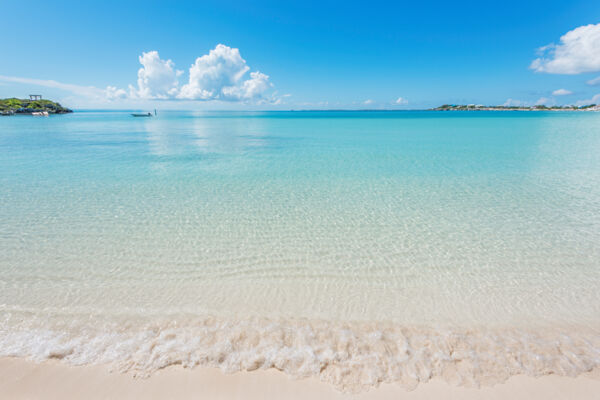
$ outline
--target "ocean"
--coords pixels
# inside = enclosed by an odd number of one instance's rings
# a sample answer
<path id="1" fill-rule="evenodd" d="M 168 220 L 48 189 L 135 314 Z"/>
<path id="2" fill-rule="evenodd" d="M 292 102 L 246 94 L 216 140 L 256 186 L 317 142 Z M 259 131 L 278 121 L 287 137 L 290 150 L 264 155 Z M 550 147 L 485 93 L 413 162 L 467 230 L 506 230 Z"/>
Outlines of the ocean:
<path id="1" fill-rule="evenodd" d="M 294 377 L 316 377 L 344 391 L 361 391 L 387 381 L 411 388 L 436 376 L 464 386 L 500 382 L 517 373 L 578 375 L 600 367 L 600 112 L 299 111 L 295 112 L 160 112 L 152 118 L 135 118 L 123 111 L 83 111 L 51 117 L 0 116 L 0 356 L 24 357 L 40 361 L 53 358 L 72 364 L 107 364 L 113 369 L 144 377 L 169 365 L 218 367 L 227 372 L 274 367 Z"/>

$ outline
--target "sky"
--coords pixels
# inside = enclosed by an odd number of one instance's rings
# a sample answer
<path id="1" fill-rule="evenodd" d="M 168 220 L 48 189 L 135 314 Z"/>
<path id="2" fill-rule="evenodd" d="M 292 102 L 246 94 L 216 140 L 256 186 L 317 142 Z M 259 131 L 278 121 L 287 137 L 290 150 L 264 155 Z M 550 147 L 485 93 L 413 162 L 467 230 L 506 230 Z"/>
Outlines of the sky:
<path id="1" fill-rule="evenodd" d="M 72 108 L 133 109 L 420 109 L 446 104 L 525 105 L 600 104 L 600 1 L 512 1 L 412 2 L 395 1 L 343 2 L 226 1 L 68 1 L 55 2 L 28 0 L 26 8 L 18 2 L 2 2 L 0 16 L 3 37 L 0 41 L 0 98 L 40 94 Z"/>

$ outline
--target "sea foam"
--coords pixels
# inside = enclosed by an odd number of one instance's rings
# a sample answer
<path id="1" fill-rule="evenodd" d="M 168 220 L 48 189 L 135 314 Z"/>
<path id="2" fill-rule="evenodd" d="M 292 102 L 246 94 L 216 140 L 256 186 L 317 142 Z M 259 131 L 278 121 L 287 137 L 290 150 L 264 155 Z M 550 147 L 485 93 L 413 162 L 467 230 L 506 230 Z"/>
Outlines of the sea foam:
<path id="1" fill-rule="evenodd" d="M 589 329 L 546 329 L 542 330 L 488 329 L 471 330 L 419 328 L 398 326 L 392 323 L 341 322 L 298 320 L 274 320 L 255 318 L 236 320 L 202 318 L 178 322 L 157 322 L 137 325 L 133 322 L 93 328 L 89 323 L 70 324 L 68 329 L 1 329 L 0 334 L 0 356 L 26 357 L 38 361 L 56 358 L 73 365 L 106 364 L 114 371 L 126 372 L 138 377 L 146 377 L 158 370 L 173 365 L 215 367 L 227 373 L 275 368 L 294 378 L 315 377 L 345 392 L 360 392 L 384 383 L 396 383 L 410 389 L 433 378 L 441 378 L 453 384 L 468 386 L 488 385 L 502 382 L 511 376 L 521 374 L 536 376 L 551 374 L 573 376 L 598 370 L 600 363 L 600 332 Z"/>

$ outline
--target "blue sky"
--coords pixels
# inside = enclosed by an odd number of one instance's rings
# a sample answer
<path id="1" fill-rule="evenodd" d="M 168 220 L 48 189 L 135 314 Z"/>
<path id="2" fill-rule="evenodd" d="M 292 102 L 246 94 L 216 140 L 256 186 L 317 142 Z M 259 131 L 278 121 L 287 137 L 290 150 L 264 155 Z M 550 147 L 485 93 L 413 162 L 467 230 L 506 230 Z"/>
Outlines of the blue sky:
<path id="1" fill-rule="evenodd" d="M 599 99 L 600 86 L 587 83 L 600 76 L 600 2 L 580 1 L 428 2 L 292 2 L 270 1 L 220 1 L 141 2 L 131 1 L 27 2 L 27 8 L 17 2 L 4 2 L 0 18 L 4 38 L 0 42 L 0 97 L 21 96 L 38 92 L 73 107 L 126 108 L 150 107 L 187 109 L 424 108 L 446 103 L 502 104 L 511 99 L 512 104 L 568 104 Z M 562 35 L 588 25 L 592 27 L 575 31 L 569 42 L 561 42 Z M 537 49 L 555 43 L 541 56 Z M 140 68 L 144 68 L 141 87 L 138 81 Z M 190 80 L 192 63 L 195 77 Z M 145 52 L 145 65 L 139 64 Z M 531 63 L 542 57 L 536 66 Z"/>

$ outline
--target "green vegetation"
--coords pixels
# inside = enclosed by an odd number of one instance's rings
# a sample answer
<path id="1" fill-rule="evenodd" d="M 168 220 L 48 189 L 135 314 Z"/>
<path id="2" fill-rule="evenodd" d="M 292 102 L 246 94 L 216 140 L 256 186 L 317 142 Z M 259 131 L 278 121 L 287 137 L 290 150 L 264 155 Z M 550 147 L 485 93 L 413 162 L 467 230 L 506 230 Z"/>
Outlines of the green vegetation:
<path id="1" fill-rule="evenodd" d="M 527 106 L 491 106 L 468 104 L 470 105 L 464 105 L 444 104 L 431 110 L 440 111 L 490 111 L 488 110 L 497 111 L 509 111 L 513 110 L 526 111 L 544 111 L 542 110 L 551 111 L 578 111 L 582 110 L 589 111 L 600 111 L 600 106 L 593 104 L 582 106 L 569 105 L 559 106 L 547 106 L 543 105 Z"/>
<path id="2" fill-rule="evenodd" d="M 6 99 L 0 99 L 0 114 L 4 115 L 21 114 L 30 114 L 34 112 L 41 112 L 46 111 L 50 114 L 61 114 L 73 112 L 73 111 L 60 105 L 59 103 L 44 99 L 38 100 L 34 100 L 11 98 Z"/>

